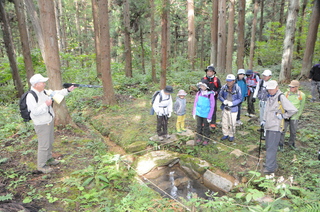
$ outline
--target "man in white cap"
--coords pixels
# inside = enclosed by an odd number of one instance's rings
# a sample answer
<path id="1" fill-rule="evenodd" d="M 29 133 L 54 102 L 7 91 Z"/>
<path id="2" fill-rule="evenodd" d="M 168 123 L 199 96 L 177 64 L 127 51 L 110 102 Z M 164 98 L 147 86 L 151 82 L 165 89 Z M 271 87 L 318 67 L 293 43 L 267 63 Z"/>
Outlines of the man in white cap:
<path id="1" fill-rule="evenodd" d="M 227 139 L 231 142 L 235 141 L 234 140 L 235 132 L 236 128 L 235 127 L 237 115 L 239 109 L 238 105 L 242 102 L 242 98 L 241 89 L 236 83 L 235 85 L 235 77 L 233 74 L 229 74 L 226 78 L 226 84 L 222 87 L 220 92 L 219 93 L 219 99 L 223 104 L 221 105 L 222 115 L 222 121 L 221 121 L 223 137 L 222 136 L 221 140 L 225 140 Z"/>
<path id="2" fill-rule="evenodd" d="M 45 91 L 46 81 L 50 78 L 45 78 L 40 74 L 36 74 L 30 78 L 31 91 L 37 95 L 37 101 L 33 94 L 29 93 L 26 98 L 27 107 L 30 112 L 30 116 L 33 121 L 34 126 L 38 139 L 37 169 L 44 173 L 48 173 L 54 170 L 47 165 L 56 165 L 60 162 L 52 157 L 52 147 L 54 140 L 54 112 L 52 106 L 53 101 L 47 94 Z M 76 87 L 72 86 L 67 89 L 64 89 L 55 91 L 54 90 L 55 94 L 59 94 L 65 96 Z"/>
<path id="3" fill-rule="evenodd" d="M 283 130 L 284 124 L 284 119 L 288 119 L 298 111 L 279 89 L 278 84 L 275 80 L 270 80 L 272 81 L 267 82 L 266 88 L 268 92 L 268 96 L 264 112 L 263 121 L 261 121 L 261 126 L 264 126 L 265 131 L 266 135 L 265 134 L 266 146 L 266 154 L 265 169 L 262 171 L 266 174 L 270 174 L 275 172 L 278 167 L 276 159 L 278 147 L 280 140 L 281 134 Z"/>

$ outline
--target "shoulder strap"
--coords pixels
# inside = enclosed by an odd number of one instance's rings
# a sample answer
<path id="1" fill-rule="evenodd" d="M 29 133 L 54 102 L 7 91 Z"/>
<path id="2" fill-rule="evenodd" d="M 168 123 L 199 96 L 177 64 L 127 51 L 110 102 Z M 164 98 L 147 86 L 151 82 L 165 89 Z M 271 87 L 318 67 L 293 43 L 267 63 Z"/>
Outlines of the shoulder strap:
<path id="1" fill-rule="evenodd" d="M 31 93 L 34 97 L 37 103 L 38 103 L 38 97 L 36 93 L 32 90 L 30 90 L 29 93 Z"/>

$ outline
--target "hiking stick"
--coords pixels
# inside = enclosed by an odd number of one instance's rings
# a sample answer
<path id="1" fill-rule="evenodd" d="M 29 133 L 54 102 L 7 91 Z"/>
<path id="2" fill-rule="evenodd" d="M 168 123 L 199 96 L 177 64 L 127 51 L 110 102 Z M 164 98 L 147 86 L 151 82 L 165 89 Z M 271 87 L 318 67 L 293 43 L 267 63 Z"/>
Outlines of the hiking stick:
<path id="1" fill-rule="evenodd" d="M 90 85 L 81 84 L 69 83 L 64 83 L 63 86 L 64 88 L 68 88 L 72 86 L 73 85 L 75 87 L 80 87 L 95 88 L 101 88 L 104 86 Z"/>

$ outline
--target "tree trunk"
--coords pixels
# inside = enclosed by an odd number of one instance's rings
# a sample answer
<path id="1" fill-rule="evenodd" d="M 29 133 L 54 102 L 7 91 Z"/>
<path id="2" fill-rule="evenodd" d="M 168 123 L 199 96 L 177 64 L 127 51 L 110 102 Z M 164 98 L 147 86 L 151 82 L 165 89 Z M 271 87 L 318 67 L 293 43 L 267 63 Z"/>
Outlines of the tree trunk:
<path id="1" fill-rule="evenodd" d="M 44 47 L 45 55 L 46 67 L 50 81 L 50 87 L 54 90 L 61 89 L 62 79 L 60 69 L 60 62 L 57 35 L 55 20 L 54 7 L 54 2 L 45 0 L 38 0 L 39 8 L 40 13 L 41 27 L 43 31 Z M 68 124 L 74 124 L 71 118 L 67 109 L 65 101 L 63 101 L 59 104 L 55 104 L 54 108 L 56 116 L 55 119 L 55 124 L 59 125 L 64 126 Z"/>
<path id="2" fill-rule="evenodd" d="M 105 42 L 100 42 L 100 50 L 101 54 L 96 57 L 100 57 L 101 67 L 102 75 L 102 79 L 104 94 L 104 102 L 109 105 L 113 105 L 116 104 L 116 100 L 113 85 L 111 73 L 111 66 L 110 45 L 110 41 L 109 22 L 108 11 L 109 13 L 108 6 L 108 0 L 98 0 L 98 5 L 99 11 L 98 18 L 99 16 L 99 20 L 100 38 Z"/>
<path id="3" fill-rule="evenodd" d="M 306 13 L 305 15 L 305 12 L 308 0 L 303 0 L 301 12 L 300 17 L 301 17 L 300 20 L 298 30 L 297 42 L 296 49 L 298 56 L 300 55 L 300 51 L 302 50 L 301 43 L 301 37 L 303 29 L 303 25 Z"/>
<path id="4" fill-rule="evenodd" d="M 301 74 L 300 77 L 307 78 L 310 70 L 312 66 L 312 62 L 317 35 L 319 25 L 320 17 L 320 0 L 315 0 L 314 3 L 308 31 L 308 35 L 307 37 L 305 50 L 303 59 L 302 68 Z"/>
<path id="5" fill-rule="evenodd" d="M 34 71 L 32 61 L 29 43 L 27 27 L 26 28 L 26 23 L 24 7 L 23 2 L 22 0 L 14 0 L 15 9 L 17 17 L 18 22 L 18 26 L 20 34 L 21 45 L 22 47 L 22 51 L 24 59 L 25 69 L 26 69 L 27 81 L 30 89 L 31 83 L 30 85 L 29 79 L 34 75 Z"/>
<path id="6" fill-rule="evenodd" d="M 217 64 L 217 58 L 218 34 L 218 12 L 219 0 L 212 0 L 212 13 L 211 30 L 211 52 L 210 63 L 214 65 L 215 67 Z"/>
<path id="7" fill-rule="evenodd" d="M 260 5 L 260 20 L 259 35 L 259 41 L 262 41 L 263 32 L 264 22 L 263 24 L 264 20 L 264 0 L 260 0 L 261 4 Z"/>
<path id="8" fill-rule="evenodd" d="M 204 66 L 203 62 L 205 61 L 204 56 L 204 52 L 205 52 L 204 48 L 205 44 L 204 46 L 205 40 L 205 21 L 202 21 L 201 23 L 201 27 L 200 31 L 201 35 L 201 43 L 200 58 L 200 67 L 204 67 Z"/>
<path id="9" fill-rule="evenodd" d="M 280 18 L 279 19 L 280 27 L 283 25 L 284 21 L 283 17 L 284 19 L 284 15 L 285 1 L 287 0 L 281 0 L 280 7 L 279 16 Z"/>
<path id="10" fill-rule="evenodd" d="M 146 74 L 145 65 L 144 50 L 143 34 L 143 30 L 141 24 L 139 27 L 140 34 L 140 38 L 141 52 L 141 57 L 142 73 L 145 74 Z"/>
<path id="11" fill-rule="evenodd" d="M 155 84 L 157 82 L 156 75 L 155 62 L 156 64 L 155 57 L 155 50 L 156 46 L 155 33 L 155 22 L 154 17 L 155 9 L 154 0 L 150 0 L 151 16 L 151 31 L 150 35 L 151 41 L 151 58 L 152 76 L 152 80 Z"/>
<path id="12" fill-rule="evenodd" d="M 258 2 L 258 0 L 255 0 L 254 7 L 254 12 L 253 16 L 251 36 L 250 51 L 249 68 L 250 69 L 252 70 L 253 68 L 254 52 L 255 44 L 256 25 L 257 25 L 257 15 L 259 7 Z"/>
<path id="13" fill-rule="evenodd" d="M 239 3 L 239 17 L 238 24 L 238 36 L 237 55 L 237 68 L 239 69 L 243 69 L 244 67 L 245 46 L 245 42 L 244 38 L 245 34 L 245 10 L 246 0 L 240 0 Z"/>
<path id="14" fill-rule="evenodd" d="M 62 3 L 62 0 L 58 0 L 57 5 L 58 3 L 58 8 L 60 17 L 59 19 L 61 24 L 60 25 L 60 40 L 61 38 L 60 43 L 60 48 L 64 53 L 65 51 L 67 46 L 66 37 L 66 27 L 65 27 L 66 25 L 65 20 Z"/>
<path id="15" fill-rule="evenodd" d="M 285 35 L 282 60 L 281 69 L 279 77 L 279 81 L 282 82 L 289 82 L 291 78 L 291 71 L 293 54 L 295 35 L 296 22 L 297 18 L 299 9 L 299 0 L 290 0 L 290 4 L 288 14 L 286 28 L 286 35 Z"/>
<path id="16" fill-rule="evenodd" d="M 131 47 L 130 28 L 130 21 L 129 0 L 124 0 L 124 4 L 123 2 L 124 8 L 124 39 L 125 51 L 124 49 L 125 57 L 125 76 L 131 78 L 132 76 L 132 64 Z"/>
<path id="17" fill-rule="evenodd" d="M 168 29 L 167 25 L 168 25 L 167 19 L 168 21 L 168 16 L 169 4 L 168 0 L 162 0 L 163 4 L 162 5 L 161 24 L 162 31 L 161 36 L 161 68 L 160 87 L 162 89 L 164 89 L 166 85 L 166 81 L 167 63 L 167 47 Z"/>
<path id="18" fill-rule="evenodd" d="M 99 12 L 97 0 L 92 0 L 92 9 L 94 29 L 95 29 L 94 32 L 95 49 L 96 57 L 96 61 L 97 77 L 101 79 L 102 75 L 101 64 L 101 60 L 100 62 L 101 57 L 99 55 L 101 54 L 100 45 L 100 35 Z"/>
<path id="19" fill-rule="evenodd" d="M 38 42 L 39 47 L 41 52 L 42 57 L 45 63 L 46 63 L 45 57 L 46 58 L 45 54 L 44 45 L 44 40 L 42 32 L 42 30 L 39 18 L 37 14 L 37 11 L 34 4 L 32 0 L 25 0 L 27 12 L 28 13 L 30 18 L 36 35 Z"/>
<path id="20" fill-rule="evenodd" d="M 195 70 L 194 64 L 195 62 L 195 33 L 194 14 L 194 4 L 193 0 L 187 0 L 187 5 L 188 23 L 188 58 L 192 68 L 192 70 Z"/>
<path id="21" fill-rule="evenodd" d="M 230 0 L 229 3 L 229 13 L 228 34 L 227 45 L 226 64 L 226 72 L 227 74 L 231 74 L 232 72 L 232 65 L 233 59 L 232 61 L 233 55 L 234 36 L 234 19 L 235 13 L 234 8 L 235 0 Z"/>
<path id="22" fill-rule="evenodd" d="M 14 85 L 17 91 L 17 98 L 20 98 L 24 92 L 23 87 L 19 73 L 18 67 L 17 64 L 16 57 L 14 49 L 12 35 L 10 26 L 6 11 L 5 10 L 3 1 L 1 0 L 0 3 L 0 16 L 2 24 L 1 25 L 3 33 L 3 39 L 4 41 L 7 54 L 10 64 L 12 75 Z"/>
<path id="23" fill-rule="evenodd" d="M 219 11 L 218 30 L 218 34 L 217 59 L 217 71 L 220 73 L 225 73 L 226 63 L 226 1 L 222 0 L 219 3 Z"/>

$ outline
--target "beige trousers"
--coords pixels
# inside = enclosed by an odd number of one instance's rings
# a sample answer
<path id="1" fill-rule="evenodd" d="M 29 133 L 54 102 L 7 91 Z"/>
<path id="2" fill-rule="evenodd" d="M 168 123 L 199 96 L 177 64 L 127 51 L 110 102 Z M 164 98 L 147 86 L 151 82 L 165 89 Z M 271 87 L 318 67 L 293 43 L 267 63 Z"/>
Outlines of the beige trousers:
<path id="1" fill-rule="evenodd" d="M 221 123 L 222 127 L 222 132 L 224 136 L 234 137 L 236 130 L 235 123 L 236 125 L 237 112 L 233 112 L 224 110 L 222 112 L 222 119 Z"/>

